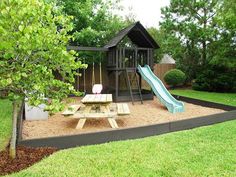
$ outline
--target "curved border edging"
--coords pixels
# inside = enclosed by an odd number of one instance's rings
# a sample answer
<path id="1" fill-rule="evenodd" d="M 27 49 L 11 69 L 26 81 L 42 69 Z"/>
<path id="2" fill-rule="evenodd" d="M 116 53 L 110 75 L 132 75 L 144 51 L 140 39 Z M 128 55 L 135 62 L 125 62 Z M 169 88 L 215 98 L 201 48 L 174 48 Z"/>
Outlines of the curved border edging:
<path id="1" fill-rule="evenodd" d="M 229 111 L 236 110 L 236 106 L 225 105 L 223 104 L 207 101 L 196 99 L 188 97 L 176 95 L 173 94 L 173 95 L 175 98 L 185 102 L 191 103 L 193 104 L 202 106 L 207 107 L 213 108 L 220 109 L 227 111 Z"/>
<path id="2" fill-rule="evenodd" d="M 191 103 L 208 107 L 212 107 L 231 111 L 227 112 L 211 115 L 193 118 L 175 121 L 164 123 L 145 126 L 130 128 L 124 128 L 115 130 L 111 130 L 89 133 L 76 135 L 72 135 L 53 137 L 36 139 L 22 140 L 20 133 L 18 139 L 18 145 L 22 145 L 34 147 L 56 147 L 60 149 L 72 148 L 78 146 L 91 145 L 123 140 L 142 138 L 150 136 L 158 135 L 166 133 L 190 129 L 203 126 L 210 125 L 223 122 L 232 120 L 236 120 L 236 107 L 215 103 L 200 100 L 184 97 L 178 97 L 180 100 Z M 23 117 L 23 111 L 22 113 L 21 120 Z M 22 128 L 22 120 L 20 126 Z"/>

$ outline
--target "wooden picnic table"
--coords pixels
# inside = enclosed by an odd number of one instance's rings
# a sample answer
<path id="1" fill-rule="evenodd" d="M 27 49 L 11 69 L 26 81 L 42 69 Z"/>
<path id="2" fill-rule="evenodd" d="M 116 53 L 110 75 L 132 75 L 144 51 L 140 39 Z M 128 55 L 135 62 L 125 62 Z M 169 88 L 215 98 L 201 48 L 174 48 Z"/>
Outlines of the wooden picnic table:
<path id="1" fill-rule="evenodd" d="M 103 118 L 107 118 L 112 128 L 119 128 L 115 119 L 117 115 L 117 113 L 115 112 L 111 112 L 110 109 L 110 105 L 112 102 L 112 94 L 87 94 L 81 101 L 85 106 L 83 113 L 78 112 L 73 115 L 73 118 L 79 118 L 79 121 L 76 127 L 76 129 L 82 129 L 86 121 L 86 119 L 91 118 L 96 119 Z M 100 111 L 98 112 L 91 112 L 92 108 L 95 108 L 93 107 L 99 108 Z"/>

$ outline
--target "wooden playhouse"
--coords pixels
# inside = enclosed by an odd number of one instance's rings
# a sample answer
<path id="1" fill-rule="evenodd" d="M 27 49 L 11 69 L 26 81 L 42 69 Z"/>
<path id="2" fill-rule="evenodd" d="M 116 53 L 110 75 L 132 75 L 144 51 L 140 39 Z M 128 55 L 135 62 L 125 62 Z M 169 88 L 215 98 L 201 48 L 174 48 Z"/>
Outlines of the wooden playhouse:
<path id="1" fill-rule="evenodd" d="M 69 49 L 80 51 L 89 51 L 103 53 L 101 56 L 105 57 L 103 61 L 102 66 L 96 64 L 92 66 L 91 65 L 83 72 L 81 77 L 76 78 L 75 88 L 81 91 L 85 90 L 87 93 L 91 92 L 92 84 L 90 83 L 97 82 L 102 82 L 104 88 L 103 93 L 112 93 L 114 102 L 124 101 L 145 100 L 149 100 L 153 99 L 153 95 L 150 88 L 142 88 L 142 79 L 140 75 L 137 70 L 138 65 L 144 66 L 145 65 L 149 65 L 152 69 L 154 66 L 154 50 L 159 48 L 159 46 L 139 21 L 133 24 L 122 30 L 103 47 L 102 48 L 96 47 L 92 47 L 70 46 Z"/>

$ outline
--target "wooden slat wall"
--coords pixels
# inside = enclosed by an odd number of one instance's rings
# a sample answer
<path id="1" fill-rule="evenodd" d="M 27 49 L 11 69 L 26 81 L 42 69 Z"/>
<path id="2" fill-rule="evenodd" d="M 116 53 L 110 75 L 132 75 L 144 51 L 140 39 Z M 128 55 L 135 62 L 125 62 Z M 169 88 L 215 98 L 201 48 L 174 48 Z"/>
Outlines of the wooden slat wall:
<path id="1" fill-rule="evenodd" d="M 154 67 L 154 72 L 162 81 L 165 85 L 164 79 L 163 79 L 166 72 L 172 69 L 176 68 L 177 67 L 173 64 L 155 64 Z M 91 92 L 92 88 L 92 65 L 89 65 L 85 72 L 86 76 L 85 76 L 86 81 L 85 82 L 87 92 Z M 104 89 L 107 88 L 108 84 L 108 78 L 106 68 L 106 66 L 102 65 L 102 77 Z M 96 83 L 99 83 L 99 64 L 96 64 L 95 67 L 95 79 Z M 80 72 L 82 75 L 80 78 L 79 84 L 77 83 L 79 86 L 80 91 L 83 91 L 84 87 L 83 78 L 83 73 L 81 69 Z M 120 80 L 121 88 L 126 87 L 125 78 L 124 78 Z M 142 87 L 146 88 L 148 86 L 146 82 L 142 81 Z M 122 74 L 121 78 L 124 77 Z"/>
<path id="2" fill-rule="evenodd" d="M 168 86 L 164 81 L 164 77 L 165 73 L 172 69 L 175 69 L 176 67 L 176 65 L 174 64 L 154 64 L 154 73 L 157 77 L 161 79 L 164 84 L 164 85 L 168 87 Z M 149 88 L 148 82 L 147 84 L 145 81 L 142 81 L 142 87 L 145 88 Z"/>
<path id="3" fill-rule="evenodd" d="M 175 68 L 177 67 L 173 64 L 155 64 L 154 67 L 154 72 L 162 81 L 165 85 L 166 85 L 163 78 L 164 78 L 165 73 L 170 70 Z M 85 81 L 86 91 L 89 93 L 91 93 L 92 89 L 92 65 L 89 65 L 87 69 L 85 71 Z M 105 90 L 108 86 L 108 77 L 107 73 L 106 66 L 104 63 L 102 66 L 102 83 Z M 78 83 L 77 80 L 75 84 L 75 88 L 81 91 L 84 91 L 84 84 L 83 80 L 84 80 L 83 74 L 83 70 L 80 70 L 81 76 Z M 95 64 L 95 83 L 99 84 L 99 64 Z M 126 76 L 122 75 L 120 77 L 120 86 L 122 88 L 126 88 L 126 82 L 125 77 Z M 148 84 L 144 81 L 142 79 L 142 88 L 149 88 Z M 112 83 L 109 84 L 115 85 L 114 84 L 114 78 L 113 80 L 114 75 L 110 75 L 110 79 Z M 60 80 L 60 76 L 59 75 L 55 73 L 56 77 Z"/>
<path id="4" fill-rule="evenodd" d="M 92 92 L 92 77 L 93 69 L 92 65 L 88 65 L 88 67 L 85 71 L 85 87 L 87 92 L 90 93 Z M 84 91 L 84 75 L 83 70 L 79 70 L 80 74 L 81 72 L 81 77 L 79 79 L 79 84 L 78 81 L 75 85 L 75 88 L 80 91 Z M 108 84 L 108 78 L 107 74 L 106 67 L 103 63 L 102 66 L 102 81 L 103 87 L 105 90 Z M 100 80 L 99 75 L 100 77 L 99 68 L 99 64 L 95 64 L 95 84 L 99 84 Z"/>
<path id="5" fill-rule="evenodd" d="M 172 69 L 175 69 L 176 67 L 176 65 L 174 64 L 155 64 L 154 67 L 154 71 L 155 75 L 157 75 L 164 83 L 164 77 L 165 73 Z"/>

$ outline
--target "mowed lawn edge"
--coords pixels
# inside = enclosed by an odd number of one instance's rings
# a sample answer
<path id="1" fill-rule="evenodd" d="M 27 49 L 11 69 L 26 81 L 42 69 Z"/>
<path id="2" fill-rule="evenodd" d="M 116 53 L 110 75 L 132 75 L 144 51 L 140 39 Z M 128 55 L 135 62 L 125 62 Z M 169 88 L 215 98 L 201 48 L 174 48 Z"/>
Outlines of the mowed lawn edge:
<path id="1" fill-rule="evenodd" d="M 219 93 L 213 92 L 197 91 L 189 89 L 176 89 L 174 90 L 170 90 L 171 94 L 193 98 L 201 100 L 208 101 L 212 102 L 219 103 L 232 106 L 236 106 L 236 93 Z"/>

